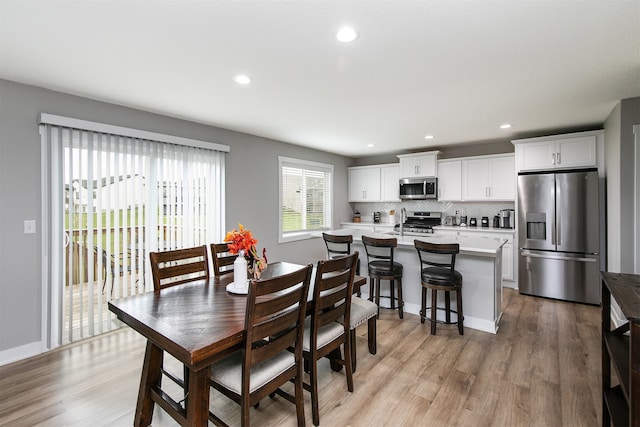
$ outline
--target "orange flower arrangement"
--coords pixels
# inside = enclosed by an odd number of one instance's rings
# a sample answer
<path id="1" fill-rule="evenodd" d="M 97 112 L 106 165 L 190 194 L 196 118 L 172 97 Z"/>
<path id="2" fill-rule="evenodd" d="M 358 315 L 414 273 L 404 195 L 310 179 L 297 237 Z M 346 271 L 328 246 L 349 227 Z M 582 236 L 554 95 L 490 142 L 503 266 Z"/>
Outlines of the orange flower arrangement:
<path id="1" fill-rule="evenodd" d="M 244 251 L 245 258 L 248 258 L 248 265 L 250 270 L 256 279 L 260 278 L 261 272 L 265 270 L 267 266 L 266 249 L 263 247 L 263 257 L 258 256 L 256 245 L 258 241 L 252 235 L 251 231 L 245 228 L 242 224 L 238 224 L 238 228 L 228 232 L 225 237 L 224 242 L 228 243 L 229 251 L 233 254 L 238 254 L 240 251 Z"/>
<path id="2" fill-rule="evenodd" d="M 224 241 L 228 243 L 229 249 L 232 254 L 238 254 L 240 250 L 244 250 L 247 255 L 253 250 L 255 253 L 255 246 L 258 240 L 254 239 L 250 230 L 244 228 L 242 224 L 237 224 L 239 225 L 238 230 L 234 229 L 231 231 L 227 232 Z"/>

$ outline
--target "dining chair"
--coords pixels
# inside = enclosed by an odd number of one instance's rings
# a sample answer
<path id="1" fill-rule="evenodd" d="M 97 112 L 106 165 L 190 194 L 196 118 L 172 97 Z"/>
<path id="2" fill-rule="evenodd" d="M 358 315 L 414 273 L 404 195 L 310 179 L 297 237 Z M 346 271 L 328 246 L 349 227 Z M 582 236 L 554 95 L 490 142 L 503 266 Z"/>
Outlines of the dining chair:
<path id="1" fill-rule="evenodd" d="M 118 257 L 114 254 L 109 255 L 107 251 L 96 246 L 94 246 L 94 254 L 98 257 L 102 257 L 102 262 L 103 282 L 102 293 L 106 292 L 105 291 L 107 280 L 107 271 L 109 271 L 111 278 L 111 288 L 110 293 L 113 298 L 115 280 L 116 274 L 123 276 L 126 271 L 129 274 L 140 271 L 139 270 L 138 260 L 133 257 L 130 250 L 128 249 Z M 136 289 L 139 279 L 139 277 L 136 281 Z M 126 259 L 126 269 L 125 266 L 125 257 Z"/>
<path id="2" fill-rule="evenodd" d="M 216 278 L 233 272 L 234 263 L 238 255 L 236 254 L 232 254 L 229 250 L 228 243 L 214 243 L 210 245 L 212 257 L 214 274 Z"/>
<path id="3" fill-rule="evenodd" d="M 149 253 L 154 287 L 154 292 L 159 293 L 165 288 L 197 281 L 202 281 L 206 284 L 209 277 L 208 260 L 207 247 L 203 246 L 159 252 L 153 252 Z M 184 389 L 184 403 L 186 408 L 187 393 L 188 389 L 188 368 L 183 365 L 183 379 L 181 379 L 175 374 L 165 370 L 163 366 L 161 369 L 162 373 Z"/>
<path id="4" fill-rule="evenodd" d="M 322 260 L 317 263 L 315 281 L 313 287 L 313 309 L 310 318 L 305 321 L 305 335 L 303 345 L 303 356 L 309 367 L 309 383 L 304 384 L 305 389 L 311 392 L 313 424 L 319 426 L 318 372 L 317 361 L 324 357 L 329 357 L 333 362 L 345 366 L 345 371 L 348 391 L 353 392 L 353 381 L 351 347 L 350 320 L 351 302 L 356 265 L 358 256 L 357 252 L 348 256 L 327 260 Z M 339 349 L 344 346 L 344 357 Z"/>
<path id="5" fill-rule="evenodd" d="M 239 404 L 241 408 L 241 426 L 250 426 L 250 408 L 257 405 L 266 396 L 280 395 L 296 405 L 298 426 L 305 426 L 303 387 L 303 373 L 302 350 L 304 323 L 309 286 L 313 267 L 310 263 L 306 267 L 291 273 L 263 280 L 251 280 L 246 303 L 244 347 L 211 366 L 211 386 Z M 290 381 L 294 382 L 294 396 L 279 388 Z M 210 420 L 219 425 L 226 425 L 223 421 L 210 411 Z"/>
<path id="6" fill-rule="evenodd" d="M 156 293 L 165 288 L 199 280 L 209 280 L 208 257 L 206 245 L 197 247 L 160 252 L 150 252 L 150 258 L 154 287 Z"/>

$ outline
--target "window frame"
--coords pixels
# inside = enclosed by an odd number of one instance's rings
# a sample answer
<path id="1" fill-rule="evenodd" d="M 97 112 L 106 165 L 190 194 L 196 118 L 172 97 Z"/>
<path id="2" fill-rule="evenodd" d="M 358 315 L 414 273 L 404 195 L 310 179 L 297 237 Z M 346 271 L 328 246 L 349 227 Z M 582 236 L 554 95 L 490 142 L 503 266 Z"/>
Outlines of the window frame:
<path id="1" fill-rule="evenodd" d="M 311 238 L 313 233 L 319 233 L 331 229 L 333 218 L 333 202 L 334 196 L 333 192 L 334 182 L 334 165 L 282 156 L 278 156 L 278 195 L 279 199 L 278 212 L 278 243 L 283 243 L 308 239 Z M 328 210 L 324 214 L 325 221 L 323 227 L 315 229 L 310 229 L 293 232 L 283 232 L 283 201 L 284 197 L 283 178 L 283 168 L 286 167 L 298 167 L 304 170 L 322 171 L 329 174 L 329 180 L 330 188 L 327 194 L 329 201 L 324 204 Z"/>

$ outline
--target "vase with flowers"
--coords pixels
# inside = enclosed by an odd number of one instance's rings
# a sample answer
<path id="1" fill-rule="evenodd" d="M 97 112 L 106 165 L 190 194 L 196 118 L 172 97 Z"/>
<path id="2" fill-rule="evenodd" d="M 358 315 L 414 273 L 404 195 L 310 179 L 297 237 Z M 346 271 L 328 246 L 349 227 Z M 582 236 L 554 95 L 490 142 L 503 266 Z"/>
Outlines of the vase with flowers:
<path id="1" fill-rule="evenodd" d="M 250 230 L 246 229 L 242 224 L 238 224 L 238 228 L 227 232 L 224 240 L 228 245 L 230 253 L 239 255 L 236 261 L 239 265 L 234 265 L 234 289 L 239 291 L 248 289 L 247 270 L 254 279 L 259 279 L 262 272 L 267 268 L 266 249 L 263 249 L 261 258 L 258 254 L 256 246 L 258 241 L 253 236 Z"/>

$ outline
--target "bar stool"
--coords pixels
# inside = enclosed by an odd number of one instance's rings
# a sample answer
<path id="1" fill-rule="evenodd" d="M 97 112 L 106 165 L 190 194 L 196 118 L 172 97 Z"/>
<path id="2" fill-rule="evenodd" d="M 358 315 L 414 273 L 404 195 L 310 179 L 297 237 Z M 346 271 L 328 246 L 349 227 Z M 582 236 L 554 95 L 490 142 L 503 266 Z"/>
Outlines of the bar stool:
<path id="1" fill-rule="evenodd" d="M 351 245 L 353 242 L 353 235 L 335 235 L 324 233 L 322 233 L 323 239 L 325 243 L 327 250 L 328 258 L 332 259 L 338 256 L 346 256 L 351 254 Z M 358 259 L 356 269 L 356 275 L 360 275 L 360 259 Z M 360 294 L 358 292 L 358 297 Z"/>
<path id="2" fill-rule="evenodd" d="M 396 309 L 395 303 L 398 303 L 398 312 L 401 320 L 403 317 L 403 308 L 402 285 L 403 265 L 394 261 L 394 248 L 397 247 L 397 238 L 377 238 L 366 236 L 362 236 L 362 240 L 368 259 L 368 273 L 370 278 L 369 295 L 369 300 L 372 302 L 375 294 L 375 302 L 378 307 L 378 318 L 379 318 L 380 296 L 380 280 L 389 280 L 390 284 L 390 293 L 388 297 L 383 296 L 390 299 L 391 309 Z M 397 298 L 395 295 L 395 282 L 398 281 Z"/>
<path id="3" fill-rule="evenodd" d="M 422 324 L 427 318 L 431 323 L 431 335 L 436 335 L 436 323 L 452 324 L 457 323 L 459 334 L 463 336 L 463 315 L 461 287 L 463 277 L 455 268 L 455 259 L 459 251 L 459 244 L 434 244 L 414 239 L 414 244 L 419 256 L 421 267 L 422 303 L 420 314 Z M 437 291 L 445 291 L 445 307 L 437 307 Z M 457 310 L 451 310 L 450 292 L 456 292 Z M 426 303 L 428 290 L 431 290 L 431 302 L 430 315 L 428 318 Z M 437 319 L 437 309 L 445 312 L 445 321 Z M 456 322 L 451 321 L 451 312 L 456 313 Z"/>

